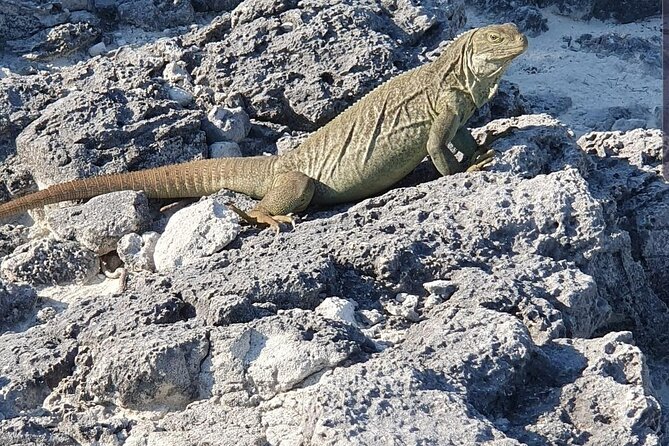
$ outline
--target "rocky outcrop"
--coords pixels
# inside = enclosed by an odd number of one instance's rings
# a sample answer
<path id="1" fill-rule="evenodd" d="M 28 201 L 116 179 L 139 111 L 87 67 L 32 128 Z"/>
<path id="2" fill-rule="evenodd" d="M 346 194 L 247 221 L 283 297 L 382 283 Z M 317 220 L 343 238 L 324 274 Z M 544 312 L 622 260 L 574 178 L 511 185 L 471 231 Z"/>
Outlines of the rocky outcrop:
<path id="1" fill-rule="evenodd" d="M 327 209 L 309 209 L 295 226 L 279 234 L 241 225 L 224 203 L 250 208 L 252 199 L 224 191 L 194 204 L 148 201 L 142 193 L 107 194 L 82 205 L 53 206 L 0 227 L 0 443 L 23 445 L 376 444 L 661 444 L 666 441 L 667 412 L 669 303 L 666 240 L 669 187 L 661 178 L 662 134 L 656 130 L 607 131 L 634 125 L 633 118 L 606 116 L 610 125 L 577 138 L 566 125 L 545 113 L 567 108 L 571 99 L 548 94 L 523 96 L 521 87 L 504 82 L 499 95 L 470 122 L 476 133 L 512 131 L 495 142 L 496 160 L 486 171 L 439 177 L 428 159 L 391 191 L 359 202 Z M 149 27 L 178 25 L 204 12 L 225 11 L 206 25 L 135 48 L 124 46 L 71 66 L 0 74 L 1 196 L 20 194 L 36 187 L 99 173 L 125 171 L 224 153 L 230 146 L 246 155 L 291 150 L 308 130 L 322 124 L 382 80 L 438 53 L 440 42 L 463 30 L 465 11 L 463 2 L 295 2 L 289 1 L 95 2 L 62 1 L 61 24 L 79 10 Z M 44 30 L 44 22 L 21 21 L 8 39 L 22 39 Z M 145 4 L 143 15 L 118 12 Z M 0 14 L 10 20 L 16 5 Z"/>

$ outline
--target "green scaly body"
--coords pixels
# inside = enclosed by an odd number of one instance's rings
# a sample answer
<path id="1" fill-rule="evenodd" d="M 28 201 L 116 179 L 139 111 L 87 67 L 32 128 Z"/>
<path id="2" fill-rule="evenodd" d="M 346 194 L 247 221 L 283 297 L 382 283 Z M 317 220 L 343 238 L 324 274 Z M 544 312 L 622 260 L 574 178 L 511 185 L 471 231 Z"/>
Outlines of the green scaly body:
<path id="1" fill-rule="evenodd" d="M 491 152 L 477 146 L 464 125 L 474 111 L 494 95 L 501 75 L 512 59 L 526 50 L 527 40 L 513 25 L 505 24 L 471 30 L 456 38 L 435 61 L 392 78 L 372 91 L 313 134 L 292 152 L 279 156 L 235 158 L 203 160 L 128 173 L 88 178 L 56 185 L 0 205 L 0 218 L 29 209 L 67 200 L 83 199 L 118 190 L 143 190 L 152 198 L 176 198 L 208 195 L 224 188 L 240 192 L 261 200 L 255 209 L 244 216 L 252 221 L 273 225 L 286 221 L 285 214 L 302 211 L 310 204 L 323 205 L 360 200 L 386 190 L 413 170 L 429 154 L 438 170 L 445 175 L 480 167 L 491 160 Z M 460 163 L 448 147 L 449 142 L 465 156 Z"/>

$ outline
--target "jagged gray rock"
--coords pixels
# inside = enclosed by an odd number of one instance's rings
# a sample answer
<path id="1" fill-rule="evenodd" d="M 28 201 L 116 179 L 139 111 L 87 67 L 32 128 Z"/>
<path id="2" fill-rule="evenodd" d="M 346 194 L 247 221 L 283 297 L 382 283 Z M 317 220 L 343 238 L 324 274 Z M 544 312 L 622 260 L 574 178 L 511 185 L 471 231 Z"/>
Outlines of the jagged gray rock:
<path id="1" fill-rule="evenodd" d="M 638 37 L 622 35 L 615 33 L 608 33 L 598 36 L 594 36 L 590 34 L 584 34 L 575 39 L 573 43 L 570 42 L 569 48 L 575 50 L 594 52 L 601 57 L 612 55 L 628 60 L 644 64 L 648 67 L 648 72 L 659 76 L 662 68 L 661 49 L 661 38 L 646 39 Z"/>
<path id="2" fill-rule="evenodd" d="M 2 225 L 0 232 L 0 258 L 5 256 L 13 252 L 15 248 L 28 242 L 29 238 L 29 228 L 21 225 Z"/>
<path id="3" fill-rule="evenodd" d="M 616 124 L 628 121 L 634 121 L 638 120 L 646 122 L 650 121 L 652 117 L 651 113 L 648 107 L 640 104 L 633 104 L 626 106 L 616 106 L 597 110 L 591 113 L 585 120 L 586 127 L 587 126 L 595 131 L 611 131 Z"/>
<path id="4" fill-rule="evenodd" d="M 249 114 L 252 118 L 280 123 L 304 130 L 310 130 L 329 120 L 378 83 L 399 71 L 397 67 L 406 67 L 411 60 L 400 49 L 400 45 L 416 38 L 416 33 L 427 31 L 424 25 L 414 26 L 419 22 L 439 24 L 441 41 L 455 36 L 464 24 L 463 2 L 457 0 L 435 3 L 433 7 L 421 8 L 401 2 L 404 6 L 391 10 L 381 7 L 376 1 L 318 1 L 302 2 L 290 1 L 275 2 L 269 1 L 245 0 L 232 12 L 230 30 L 226 29 L 219 42 L 197 37 L 191 42 L 205 48 L 202 63 L 193 71 L 195 82 L 229 94 L 238 94 L 244 97 Z M 319 57 L 320 48 L 327 43 L 328 49 L 327 57 Z M 234 66 L 243 66 L 244 70 L 235 70 Z"/>
<path id="5" fill-rule="evenodd" d="M 81 22 L 76 23 L 65 23 L 54 27 L 35 36 L 31 39 L 27 41 L 12 42 L 8 43 L 9 49 L 17 53 L 24 53 L 24 57 L 30 60 L 47 60 L 67 56 L 77 51 L 86 49 L 100 37 L 101 31 L 89 23 Z"/>
<path id="6" fill-rule="evenodd" d="M 55 209 L 48 212 L 47 222 L 52 232 L 62 239 L 69 240 L 76 240 L 85 248 L 100 256 L 116 250 L 118 242 L 124 235 L 142 230 L 148 225 L 150 218 L 147 198 L 143 192 L 127 191 L 121 191 L 95 197 L 84 204 Z"/>
<path id="7" fill-rule="evenodd" d="M 529 6 L 537 6 L 543 8 L 548 8 L 558 13 L 581 20 L 589 20 L 594 17 L 602 20 L 613 19 L 622 23 L 627 23 L 639 20 L 651 16 L 661 14 L 661 3 L 654 0 L 642 0 L 638 1 L 624 0 L 614 2 L 606 0 L 501 0 L 475 0 L 471 3 L 484 11 L 495 13 L 509 11 L 524 5 Z"/>
<path id="8" fill-rule="evenodd" d="M 46 285 L 75 283 L 85 283 L 99 271 L 100 265 L 98 257 L 91 251 L 82 247 L 79 243 L 71 241 L 62 241 L 49 238 L 42 238 L 27 243 L 18 247 L 10 254 L 2 258 L 0 265 L 0 274 L 4 279 L 14 282 L 23 282 L 33 285 Z"/>
<path id="9" fill-rule="evenodd" d="M 28 37 L 43 29 L 43 25 L 40 22 L 40 16 L 39 12 L 46 13 L 42 8 L 41 12 L 32 2 L 22 2 L 18 3 L 10 0 L 2 0 L 0 3 L 0 8 L 3 12 L 0 16 L 0 41 L 13 40 Z"/>
<path id="10" fill-rule="evenodd" d="M 0 334 L 15 327 L 17 323 L 22 322 L 32 316 L 37 300 L 37 295 L 34 289 L 27 285 L 19 285 L 10 283 L 0 280 Z"/>
<path id="11" fill-rule="evenodd" d="M 632 164 L 642 169 L 650 169 L 656 173 L 660 174 L 659 166 L 662 164 L 663 146 L 662 130 L 657 129 L 637 129 L 626 132 L 591 132 L 579 138 L 578 143 L 581 148 L 591 154 L 596 154 L 602 158 L 613 157 L 627 160 Z"/>
<path id="12" fill-rule="evenodd" d="M 5 283 L 0 310 L 0 443 L 28 445 L 127 444 L 379 444 L 380 440 L 401 443 L 510 445 L 572 443 L 658 444 L 666 440 L 669 400 L 661 390 L 669 383 L 667 227 L 669 188 L 661 178 L 661 133 L 652 129 L 588 134 L 577 140 L 569 129 L 548 115 L 523 116 L 532 111 L 559 113 L 570 105 L 566 97 L 523 95 L 523 86 L 504 82 L 497 97 L 469 123 L 477 127 L 500 116 L 475 134 L 518 128 L 494 143 L 497 158 L 487 171 L 439 178 L 428 161 L 389 192 L 358 203 L 304 213 L 296 228 L 278 235 L 246 226 L 226 248 L 169 271 L 152 272 L 154 234 L 128 234 L 118 248 L 129 276 L 81 287 L 37 289 L 50 299 L 38 299 L 31 286 Z M 141 45 L 142 32 L 117 33 L 119 23 L 154 16 L 147 28 L 164 29 L 163 11 L 177 22 L 193 17 L 184 2 L 96 1 L 92 13 L 105 21 L 106 54 L 50 71 L 13 61 L 0 75 L 0 197 L 10 197 L 45 184 L 99 172 L 123 171 L 200 157 L 209 151 L 202 122 L 213 107 L 240 108 L 252 116 L 250 132 L 239 144 L 245 154 L 273 153 L 292 144 L 387 77 L 434 57 L 443 41 L 464 29 L 465 1 L 190 1 L 197 11 L 230 11 L 193 30 L 171 29 L 152 43 Z M 9 34 L 14 41 L 68 23 L 96 23 L 72 12 L 84 3 L 60 2 L 71 11 L 24 2 L 26 18 L 16 16 L 17 6 L 0 9 L 0 21 L 15 17 L 18 27 Z M 40 246 L 15 276 L 48 283 L 68 272 L 59 256 L 82 248 L 34 239 L 27 246 Z M 656 118 L 643 103 L 584 115 L 589 127 L 605 130 Z M 539 32 L 544 21 L 534 2 L 488 2 L 467 3 L 468 8 L 502 7 L 522 21 Z M 36 224 L 30 232 L 15 226 L 0 226 L 1 256 L 28 240 L 44 236 Z M 214 199 L 249 209 L 252 199 L 223 191 Z M 146 228 L 162 232 L 172 210 L 167 210 Z M 561 0 L 545 4 L 592 8 L 595 3 Z M 115 48 L 119 38 L 139 39 L 138 45 Z M 118 6 L 148 8 L 131 11 L 119 21 Z"/>
<path id="13" fill-rule="evenodd" d="M 101 92 L 73 92 L 45 109 L 42 115 L 25 128 L 17 138 L 17 153 L 30 169 L 38 184 L 42 187 L 94 174 L 113 173 L 131 168 L 138 169 L 166 163 L 167 158 L 184 161 L 206 153 L 207 147 L 200 129 L 201 113 L 182 109 L 171 101 L 152 99 L 141 93 L 112 89 Z"/>

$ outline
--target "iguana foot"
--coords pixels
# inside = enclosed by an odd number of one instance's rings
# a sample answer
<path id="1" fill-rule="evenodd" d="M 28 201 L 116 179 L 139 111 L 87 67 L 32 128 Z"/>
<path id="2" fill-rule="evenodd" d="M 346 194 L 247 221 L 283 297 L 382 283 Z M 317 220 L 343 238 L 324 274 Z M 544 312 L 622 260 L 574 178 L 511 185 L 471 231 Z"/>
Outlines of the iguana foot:
<path id="1" fill-rule="evenodd" d="M 237 214 L 237 215 L 248 223 L 254 225 L 267 225 L 275 231 L 276 235 L 278 235 L 280 231 L 280 224 L 284 223 L 287 224 L 291 224 L 294 230 L 296 218 L 292 214 L 284 215 L 270 215 L 264 212 L 256 210 L 252 210 L 247 213 L 231 203 L 227 203 L 226 205 Z"/>
<path id="2" fill-rule="evenodd" d="M 512 125 L 501 131 L 497 131 L 489 130 L 482 132 L 482 135 L 478 135 L 476 139 L 479 146 L 489 147 L 493 142 L 499 139 L 510 135 L 515 131 L 520 129 L 519 127 Z"/>
<path id="3" fill-rule="evenodd" d="M 472 172 L 481 170 L 493 161 L 495 155 L 495 151 L 491 149 L 488 150 L 477 152 L 473 155 L 466 172 Z M 484 150 L 486 149 L 482 148 Z"/>

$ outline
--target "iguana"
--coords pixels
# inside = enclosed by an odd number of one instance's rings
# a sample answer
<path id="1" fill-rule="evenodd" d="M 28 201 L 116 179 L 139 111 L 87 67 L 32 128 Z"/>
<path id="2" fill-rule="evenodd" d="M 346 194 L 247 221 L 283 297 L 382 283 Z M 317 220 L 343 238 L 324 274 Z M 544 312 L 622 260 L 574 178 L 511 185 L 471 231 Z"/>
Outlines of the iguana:
<path id="1" fill-rule="evenodd" d="M 249 222 L 269 225 L 278 230 L 279 224 L 293 221 L 291 214 L 305 210 L 309 204 L 325 205 L 359 200 L 386 190 L 410 173 L 428 154 L 441 175 L 479 169 L 491 161 L 493 153 L 486 145 L 479 146 L 464 125 L 473 112 L 495 94 L 501 76 L 512 60 L 527 50 L 527 38 L 512 24 L 487 26 L 468 31 L 455 38 L 434 61 L 394 77 L 377 87 L 310 136 L 296 149 L 283 155 L 201 160 L 133 172 L 92 177 L 55 185 L 0 205 L 0 218 L 30 209 L 61 201 L 83 199 L 118 190 L 142 190 L 151 198 L 197 197 L 214 193 L 223 188 L 242 193 L 261 201 L 248 214 L 233 208 Z M 449 147 L 449 142 L 465 157 L 459 161 Z"/>

